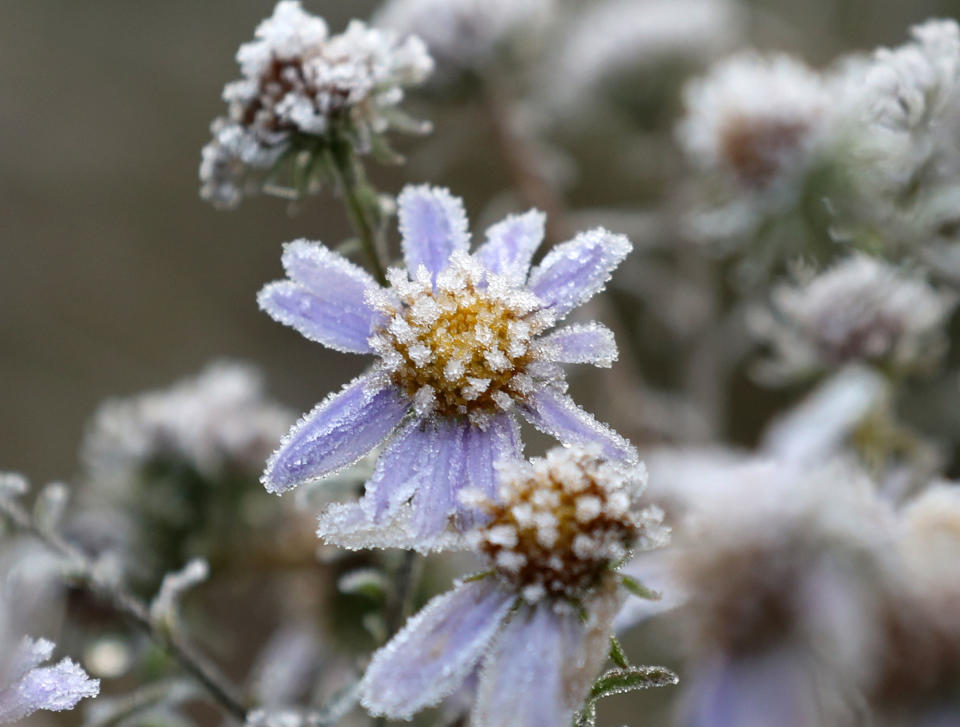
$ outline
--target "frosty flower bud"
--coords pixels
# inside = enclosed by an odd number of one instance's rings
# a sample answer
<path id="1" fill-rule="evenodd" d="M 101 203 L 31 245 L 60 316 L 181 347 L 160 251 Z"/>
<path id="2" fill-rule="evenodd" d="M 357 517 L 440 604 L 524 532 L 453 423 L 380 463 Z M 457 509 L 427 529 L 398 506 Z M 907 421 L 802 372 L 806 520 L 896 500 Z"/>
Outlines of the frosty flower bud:
<path id="1" fill-rule="evenodd" d="M 404 88 L 424 81 L 434 66 L 422 42 L 413 36 L 402 39 L 390 32 L 370 28 L 354 19 L 340 35 L 329 36 L 325 21 L 304 11 L 296 0 L 281 0 L 271 16 L 258 26 L 254 41 L 242 45 L 236 56 L 244 78 L 226 85 L 222 96 L 228 105 L 228 116 L 216 120 L 212 126 L 213 140 L 203 150 L 200 172 L 203 196 L 219 206 L 235 206 L 243 196 L 261 187 L 279 161 L 303 151 L 308 158 L 299 162 L 308 168 L 322 148 L 345 141 L 361 153 L 370 152 L 379 136 L 393 127 L 415 130 L 425 128 L 409 120 L 395 107 L 403 100 Z"/>
<path id="2" fill-rule="evenodd" d="M 478 71 L 496 61 L 511 43 L 528 42 L 546 23 L 555 4 L 554 0 L 387 0 L 374 19 L 374 24 L 380 27 L 392 29 L 401 35 L 414 34 L 423 39 L 437 63 L 440 74 L 466 70 Z"/>
<path id="3" fill-rule="evenodd" d="M 754 321 L 755 334 L 771 343 L 775 359 L 768 364 L 765 373 L 778 378 L 838 367 L 849 362 L 870 363 L 899 372 L 916 372 L 934 365 L 943 351 L 944 327 L 956 303 L 954 295 L 937 291 L 922 278 L 877 259 L 860 254 L 848 258 L 829 270 L 803 283 L 782 286 L 774 290 L 771 316 L 759 314 Z"/>
<path id="4" fill-rule="evenodd" d="M 646 470 L 642 465 L 631 467 L 605 460 L 589 449 L 575 447 L 567 449 L 554 448 L 544 459 L 504 464 L 501 469 L 501 483 L 498 500 L 484 504 L 490 521 L 472 534 L 473 542 L 491 561 L 499 576 L 516 588 L 528 602 L 535 602 L 546 595 L 577 600 L 599 583 L 634 548 L 649 540 L 656 518 L 653 513 L 638 510 L 635 504 L 646 483 Z"/>
<path id="5" fill-rule="evenodd" d="M 820 75 L 788 55 L 761 56 L 754 54 L 742 54 L 727 59 L 712 69 L 707 76 L 690 82 L 685 89 L 686 117 L 678 128 L 678 138 L 691 160 L 700 167 L 728 174 L 748 189 L 760 190 L 792 180 L 803 169 L 825 130 L 830 101 L 826 85 Z"/>

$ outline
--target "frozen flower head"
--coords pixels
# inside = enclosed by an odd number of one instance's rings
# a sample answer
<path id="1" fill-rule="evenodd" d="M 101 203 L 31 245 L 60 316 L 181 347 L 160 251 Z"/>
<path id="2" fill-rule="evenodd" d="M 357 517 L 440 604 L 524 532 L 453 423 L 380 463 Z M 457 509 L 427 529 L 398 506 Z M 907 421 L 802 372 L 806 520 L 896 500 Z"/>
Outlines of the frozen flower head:
<path id="1" fill-rule="evenodd" d="M 438 75 L 446 75 L 458 71 L 481 71 L 492 63 L 513 44 L 529 40 L 547 23 L 554 5 L 554 0 L 387 0 L 374 19 L 374 25 L 394 30 L 402 35 L 414 34 L 423 39 L 437 63 Z"/>
<path id="2" fill-rule="evenodd" d="M 791 182 L 805 168 L 825 129 L 830 100 L 826 85 L 819 74 L 788 55 L 762 56 L 750 53 L 734 56 L 718 64 L 705 77 L 689 82 L 684 91 L 686 116 L 678 128 L 678 138 L 691 160 L 699 167 L 728 174 L 748 190 L 764 190 Z"/>
<path id="3" fill-rule="evenodd" d="M 423 82 L 434 66 L 422 42 L 413 36 L 402 39 L 392 33 L 371 28 L 354 19 L 340 35 L 330 36 L 324 19 L 307 14 L 296 0 L 281 0 L 271 16 L 258 26 L 254 41 L 242 45 L 236 56 L 244 78 L 226 85 L 223 95 L 228 105 L 228 116 L 213 122 L 213 140 L 204 148 L 200 172 L 203 196 L 221 206 L 235 206 L 245 193 L 252 191 L 283 157 L 301 152 L 311 157 L 338 140 L 350 142 L 359 153 L 371 150 L 373 136 L 381 135 L 393 126 L 415 128 L 395 107 L 403 100 L 404 88 Z"/>
<path id="4" fill-rule="evenodd" d="M 43 666 L 52 656 L 55 644 L 43 639 L 36 640 L 26 637 L 16 647 L 0 656 L 0 724 L 15 723 L 40 710 L 61 711 L 73 709 L 82 699 L 96 697 L 99 692 L 99 680 L 91 679 L 81 667 L 66 657 L 55 665 Z"/>
<path id="5" fill-rule="evenodd" d="M 371 713 L 404 720 L 447 697 L 479 669 L 479 683 L 470 721 L 475 727 L 532 727 L 536 725 L 568 725 L 581 705 L 607 651 L 612 620 L 625 595 L 615 568 L 629 550 L 659 542 L 657 516 L 636 510 L 636 500 L 645 481 L 645 470 L 608 462 L 593 449 L 553 449 L 545 458 L 503 467 L 500 500 L 487 503 L 489 520 L 473 532 L 473 540 L 490 559 L 492 572 L 462 581 L 450 592 L 434 599 L 374 656 L 361 684 L 361 701 Z"/>
<path id="6" fill-rule="evenodd" d="M 256 483 L 263 464 L 295 417 L 268 397 L 258 370 L 239 363 L 221 362 L 212 364 L 196 376 L 163 389 L 105 402 L 89 422 L 81 450 L 85 484 L 82 515 L 75 524 L 84 539 L 108 548 L 119 546 L 138 564 L 133 576 L 157 575 L 169 567 L 179 566 L 189 550 L 209 555 L 214 547 L 229 551 L 245 531 L 240 525 L 251 522 L 249 502 L 263 493 Z"/>
<path id="7" fill-rule="evenodd" d="M 466 486 L 492 496 L 495 492 L 495 462 L 519 457 L 521 446 L 515 415 L 519 413 L 536 427 L 566 443 L 597 444 L 606 457 L 629 461 L 636 457 L 630 444 L 582 410 L 566 395 L 562 363 L 590 363 L 608 367 L 617 355 L 611 331 L 593 322 L 547 331 L 567 314 L 602 289 L 610 274 L 631 249 L 627 239 L 598 228 L 556 247 L 531 271 L 530 261 L 544 234 L 544 215 L 535 211 L 510 217 L 488 229 L 486 242 L 470 255 L 468 226 L 461 202 L 444 189 L 408 186 L 399 197 L 399 216 L 406 270 L 389 271 L 390 287 L 380 288 L 368 274 L 319 244 L 298 241 L 287 246 L 282 260 L 290 279 L 265 286 L 258 299 L 265 312 L 316 341 L 345 352 L 373 354 L 378 358 L 372 370 L 350 383 L 303 418 L 269 461 L 262 481 L 270 492 L 280 492 L 340 470 L 386 441 L 362 504 L 338 509 L 322 520 L 321 531 L 331 542 L 362 547 L 374 541 L 347 542 L 364 520 L 385 538 L 384 522 L 404 519 L 419 547 L 429 547 L 430 539 L 445 529 L 451 516 L 466 516 L 469 509 L 457 500 L 457 492 Z"/>
<path id="8" fill-rule="evenodd" d="M 758 314 L 754 322 L 755 334 L 771 343 L 775 356 L 762 373 L 774 378 L 786 378 L 839 367 L 850 362 L 869 363 L 892 372 L 907 373 L 926 370 L 937 362 L 944 346 L 944 328 L 956 303 L 954 295 L 936 291 L 923 278 L 866 255 L 858 254 L 848 258 L 825 272 L 803 283 L 778 287 L 773 292 L 772 315 Z"/>

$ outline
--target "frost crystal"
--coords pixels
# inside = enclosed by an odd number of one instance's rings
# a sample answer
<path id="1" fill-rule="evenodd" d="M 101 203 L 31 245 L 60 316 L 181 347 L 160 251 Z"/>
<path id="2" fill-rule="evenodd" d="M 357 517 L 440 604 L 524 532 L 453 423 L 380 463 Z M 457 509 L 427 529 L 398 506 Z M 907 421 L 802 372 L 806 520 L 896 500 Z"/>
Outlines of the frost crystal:
<path id="1" fill-rule="evenodd" d="M 773 345 L 775 358 L 768 366 L 768 374 L 779 378 L 837 367 L 849 362 L 871 363 L 903 372 L 923 371 L 936 362 L 943 350 L 944 327 L 956 303 L 955 296 L 934 290 L 925 280 L 877 259 L 860 254 L 851 257 L 807 282 L 794 286 L 782 286 L 774 290 L 772 316 L 757 315 L 754 331 Z"/>
<path id="2" fill-rule="evenodd" d="M 254 41 L 242 45 L 236 56 L 244 78 L 225 85 L 223 96 L 228 105 L 228 115 L 212 124 L 213 140 L 203 151 L 200 172 L 203 196 L 219 206 L 231 207 L 259 185 L 247 171 L 256 170 L 265 175 L 284 155 L 305 150 L 311 153 L 337 132 L 352 140 L 359 152 L 369 152 L 372 138 L 395 126 L 414 127 L 395 108 L 404 98 L 403 88 L 423 82 L 434 66 L 422 42 L 416 37 L 399 38 L 396 34 L 367 27 L 362 21 L 353 20 L 342 34 L 329 36 L 325 21 L 304 11 L 296 0 L 281 0 L 271 16 L 258 26 Z"/>
<path id="3" fill-rule="evenodd" d="M 374 19 L 375 25 L 391 29 L 403 35 L 412 33 L 422 38 L 437 61 L 441 73 L 453 69 L 480 70 L 494 61 L 507 44 L 522 39 L 529 40 L 549 19 L 556 0 L 387 0 Z"/>
<path id="4" fill-rule="evenodd" d="M 67 658 L 52 666 L 40 666 L 52 657 L 54 644 L 48 641 L 24 638 L 18 647 L 0 657 L 0 724 L 16 722 L 39 710 L 60 711 L 73 709 L 80 700 L 97 696 L 99 692 L 99 680 L 92 679 L 76 664 Z"/>
<path id="5" fill-rule="evenodd" d="M 388 271 L 389 288 L 379 287 L 369 275 L 321 245 L 298 241 L 287 246 L 282 259 L 290 279 L 267 285 L 259 295 L 260 306 L 278 321 L 294 327 L 308 337 L 340 351 L 377 354 L 379 361 L 369 373 L 356 379 L 301 420 L 269 462 L 263 480 L 269 491 L 280 492 L 347 467 L 380 443 L 387 442 L 359 509 L 339 507 L 321 519 L 321 536 L 349 547 L 406 543 L 411 547 L 431 548 L 453 518 L 455 526 L 467 524 L 473 516 L 455 493 L 469 487 L 491 496 L 495 491 L 495 462 L 520 457 L 521 447 L 515 413 L 567 444 L 597 444 L 608 458 L 631 461 L 637 456 L 629 444 L 567 398 L 562 362 L 610 365 L 617 355 L 611 332 L 597 323 L 546 331 L 601 289 L 632 246 L 624 237 L 596 228 L 554 248 L 537 267 L 529 264 L 544 235 L 544 215 L 535 211 L 509 217 L 487 230 L 487 241 L 470 255 L 468 225 L 461 201 L 442 188 L 407 187 L 397 200 L 406 269 Z"/>
<path id="6" fill-rule="evenodd" d="M 689 82 L 684 93 L 687 113 L 677 132 L 680 141 L 691 160 L 700 167 L 720 170 L 730 175 L 746 188 L 760 190 L 791 180 L 803 169 L 825 130 L 830 101 L 827 85 L 819 75 L 788 55 L 760 56 L 752 53 L 733 56 L 717 65 L 706 77 Z"/>

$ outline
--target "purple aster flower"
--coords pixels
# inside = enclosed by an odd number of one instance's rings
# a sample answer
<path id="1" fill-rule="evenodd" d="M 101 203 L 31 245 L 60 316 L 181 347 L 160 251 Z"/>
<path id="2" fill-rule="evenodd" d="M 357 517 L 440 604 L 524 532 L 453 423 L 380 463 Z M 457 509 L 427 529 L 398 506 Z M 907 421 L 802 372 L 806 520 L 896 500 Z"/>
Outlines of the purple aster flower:
<path id="1" fill-rule="evenodd" d="M 470 723 L 476 727 L 556 727 L 570 724 L 574 713 L 581 707 L 607 653 L 612 621 L 626 594 L 613 567 L 633 548 L 651 545 L 660 538 L 660 526 L 655 514 L 634 507 L 647 477 L 643 466 L 623 465 L 597 456 L 598 448 L 555 448 L 545 458 L 502 465 L 498 501 L 485 501 L 488 520 L 467 536 L 488 559 L 492 570 L 459 583 L 453 590 L 434 599 L 374 656 L 361 684 L 361 702 L 371 713 L 403 720 L 453 694 L 480 668 Z"/>
<path id="2" fill-rule="evenodd" d="M 0 724 L 16 722 L 39 710 L 59 711 L 72 709 L 81 699 L 95 697 L 99 692 L 99 680 L 91 679 L 80 666 L 68 659 L 64 659 L 54 666 L 40 666 L 52 656 L 54 644 L 42 639 L 36 640 L 25 638 L 12 652 L 4 655 L 0 668 Z"/>
<path id="3" fill-rule="evenodd" d="M 338 471 L 386 441 L 362 503 L 335 510 L 320 528 L 329 540 L 366 526 L 382 534 L 382 544 L 428 546 L 453 517 L 459 526 L 469 524 L 469 509 L 459 501 L 457 492 L 466 486 L 493 496 L 495 489 L 494 463 L 522 455 L 516 413 L 565 444 L 597 444 L 607 458 L 636 461 L 631 445 L 568 398 L 561 363 L 589 363 L 608 367 L 617 356 L 611 331 L 596 323 L 572 325 L 547 333 L 558 321 L 603 288 L 612 271 L 632 248 L 626 238 L 596 228 L 558 246 L 530 270 L 531 257 L 543 238 L 544 216 L 536 210 L 510 217 L 488 229 L 486 242 L 470 255 L 467 222 L 461 201 L 442 188 L 407 187 L 399 197 L 399 220 L 406 271 L 394 269 L 387 274 L 391 286 L 381 289 L 367 273 L 321 245 L 298 240 L 286 246 L 282 259 L 289 279 L 267 285 L 258 296 L 261 307 L 275 319 L 296 329 L 309 338 L 340 351 L 376 355 L 379 360 L 370 371 L 351 382 L 300 420 L 268 463 L 262 482 L 274 494 Z M 403 520 L 402 534 L 391 541 L 383 526 Z"/>

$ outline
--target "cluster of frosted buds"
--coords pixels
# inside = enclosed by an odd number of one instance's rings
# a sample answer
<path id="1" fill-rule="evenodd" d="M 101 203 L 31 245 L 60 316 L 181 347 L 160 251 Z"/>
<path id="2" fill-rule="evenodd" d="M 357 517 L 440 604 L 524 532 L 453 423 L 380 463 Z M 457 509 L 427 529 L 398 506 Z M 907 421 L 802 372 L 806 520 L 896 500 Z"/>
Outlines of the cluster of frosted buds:
<path id="1" fill-rule="evenodd" d="M 501 501 L 474 496 L 474 504 L 484 504 L 490 520 L 471 535 L 476 545 L 490 556 L 494 570 L 459 583 L 453 590 L 434 599 L 374 656 L 361 684 L 361 700 L 370 712 L 404 720 L 454 693 L 477 671 L 480 677 L 469 723 L 481 727 L 506 727 L 510 725 L 568 725 L 582 703 L 607 653 L 613 619 L 626 594 L 615 568 L 632 549 L 661 544 L 664 536 L 657 512 L 638 510 L 637 499 L 647 478 L 643 468 L 613 464 L 588 448 L 555 449 L 544 459 L 508 465 L 502 470 Z"/>
<path id="2" fill-rule="evenodd" d="M 783 378 L 838 367 L 849 362 L 863 362 L 901 373 L 923 371 L 936 363 L 944 347 L 944 328 L 956 303 L 955 296 L 935 290 L 923 278 L 866 255 L 857 254 L 804 283 L 779 287 L 773 291 L 773 315 L 759 313 L 754 320 L 755 333 L 773 346 L 774 355 L 765 372 L 774 378 Z"/>
<path id="3" fill-rule="evenodd" d="M 546 596 L 579 600 L 603 579 L 614 575 L 611 566 L 620 562 L 638 545 L 649 549 L 656 511 L 639 511 L 635 504 L 646 483 L 646 470 L 642 467 L 630 467 L 597 457 L 597 452 L 585 448 L 551 449 L 546 458 L 501 464 L 499 497 L 495 500 L 482 499 L 475 503 L 488 514 L 488 522 L 470 533 L 474 547 L 489 558 L 498 575 L 516 589 L 528 603 L 535 603 Z"/>
<path id="4" fill-rule="evenodd" d="M 823 136 L 831 103 L 827 85 L 819 74 L 788 55 L 762 56 L 750 53 L 733 56 L 714 67 L 707 76 L 689 82 L 684 91 L 687 114 L 677 130 L 678 138 L 691 160 L 699 167 L 722 172 L 733 178 L 746 189 L 759 191 L 779 187 L 794 180 L 805 168 Z"/>
<path id="5" fill-rule="evenodd" d="M 330 36 L 324 19 L 307 14 L 296 0 L 283 0 L 277 4 L 273 15 L 258 26 L 255 40 L 240 46 L 237 57 L 244 78 L 226 85 L 223 95 L 228 105 L 228 116 L 216 120 L 212 126 L 213 140 L 203 149 L 200 173 L 203 197 L 221 206 L 232 206 L 261 183 L 270 170 L 287 156 L 302 152 L 312 159 L 336 137 L 353 145 L 359 153 L 370 151 L 378 137 L 392 127 L 424 130 L 396 109 L 404 96 L 403 88 L 423 82 L 434 66 L 422 42 L 416 37 L 401 38 L 390 32 L 371 28 L 354 19 L 342 34 Z"/>
<path id="6" fill-rule="evenodd" d="M 507 50 L 507 46 L 520 41 L 530 42 L 531 37 L 547 23 L 556 0 L 388 0 L 374 18 L 374 25 L 394 30 L 402 35 L 415 34 L 424 40 L 442 72 L 461 71 L 479 71 L 493 63 Z"/>

